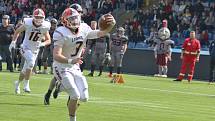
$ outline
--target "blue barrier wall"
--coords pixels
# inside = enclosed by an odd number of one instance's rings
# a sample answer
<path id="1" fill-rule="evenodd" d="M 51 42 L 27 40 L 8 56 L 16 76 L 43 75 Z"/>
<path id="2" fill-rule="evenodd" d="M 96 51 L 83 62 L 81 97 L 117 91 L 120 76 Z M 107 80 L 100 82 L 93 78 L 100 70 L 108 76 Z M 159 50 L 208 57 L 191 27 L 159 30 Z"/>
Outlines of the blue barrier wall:
<path id="1" fill-rule="evenodd" d="M 123 61 L 123 72 L 126 73 L 133 73 L 143 75 L 153 75 L 157 73 L 157 67 L 156 62 L 154 58 L 154 53 L 152 50 L 134 49 L 128 49 L 126 53 L 125 54 Z M 209 76 L 209 67 L 210 57 L 207 52 L 202 51 L 201 54 L 200 58 L 200 62 L 196 63 L 196 66 L 194 75 L 194 79 L 208 80 Z M 176 78 L 178 75 L 180 70 L 181 64 L 180 54 L 180 50 L 173 50 L 172 56 L 172 60 L 168 65 L 169 70 L 168 71 L 168 76 Z"/>

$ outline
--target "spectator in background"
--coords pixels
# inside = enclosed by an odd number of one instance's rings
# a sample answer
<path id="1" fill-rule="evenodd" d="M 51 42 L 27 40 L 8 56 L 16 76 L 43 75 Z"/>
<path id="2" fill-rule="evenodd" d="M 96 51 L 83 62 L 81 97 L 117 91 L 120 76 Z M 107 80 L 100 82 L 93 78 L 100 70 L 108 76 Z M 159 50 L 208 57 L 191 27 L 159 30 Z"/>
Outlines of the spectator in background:
<path id="1" fill-rule="evenodd" d="M 150 46 L 148 47 L 153 47 L 154 45 L 154 43 L 157 38 L 158 33 L 157 33 L 156 29 L 152 27 L 150 30 L 151 31 L 150 34 L 149 38 L 146 40 L 146 43 Z"/>
<path id="2" fill-rule="evenodd" d="M 6 58 L 7 64 L 8 64 L 7 66 L 11 73 L 12 71 L 13 73 L 13 68 L 12 64 L 13 64 L 11 56 L 12 56 L 11 51 L 10 49 L 9 51 L 9 46 L 12 40 L 12 35 L 13 37 L 14 31 L 15 31 L 13 26 L 9 24 L 10 20 L 10 17 L 8 15 L 4 15 L 2 18 L 2 25 L 0 27 L 0 55 L 2 56 L 4 54 Z M 0 61 L 0 71 L 2 71 L 2 61 Z"/>
<path id="3" fill-rule="evenodd" d="M 178 12 L 181 14 L 183 14 L 186 7 L 186 6 L 183 0 L 181 0 L 180 3 Z"/>
<path id="4" fill-rule="evenodd" d="M 213 24 L 214 26 L 215 22 L 214 12 L 211 11 L 209 14 L 210 15 L 206 17 L 205 22 L 206 26 L 208 30 L 213 30 L 214 29 Z"/>
<path id="5" fill-rule="evenodd" d="M 203 31 L 207 29 L 207 27 L 205 21 L 207 17 L 206 18 L 206 13 L 204 12 L 201 13 L 200 22 L 199 20 L 200 24 L 200 30 Z"/>
<path id="6" fill-rule="evenodd" d="M 168 2 L 166 1 L 164 8 L 164 12 L 166 13 L 166 19 L 171 13 L 172 15 L 172 5 Z"/>
<path id="7" fill-rule="evenodd" d="M 215 80 L 215 40 L 213 40 L 210 45 L 209 49 L 210 59 L 210 65 L 209 76 L 210 76 L 209 80 L 209 84 L 213 83 Z"/>
<path id="8" fill-rule="evenodd" d="M 192 27 L 196 26 L 198 23 L 198 19 L 199 21 L 197 14 L 195 13 L 193 18 L 191 19 L 191 23 Z"/>
<path id="9" fill-rule="evenodd" d="M 15 10 L 12 10 L 11 17 L 10 18 L 10 22 L 11 24 L 15 24 L 17 22 L 18 18 L 17 14 L 16 14 Z"/>
<path id="10" fill-rule="evenodd" d="M 128 38 L 129 42 L 134 42 L 135 40 L 135 33 L 132 25 L 129 25 L 128 28 Z"/>
<path id="11" fill-rule="evenodd" d="M 176 46 L 178 46 L 182 45 L 181 39 L 182 41 L 182 36 L 180 28 L 180 25 L 177 25 L 177 29 L 175 30 L 174 31 L 172 35 L 172 39 L 173 39 Z"/>
<path id="12" fill-rule="evenodd" d="M 175 22 L 172 15 L 169 15 L 168 18 L 168 27 L 170 31 L 170 33 L 174 33 L 172 32 L 176 30 L 177 23 L 175 23 Z"/>
<path id="13" fill-rule="evenodd" d="M 200 42 L 203 47 L 206 47 L 204 46 L 208 47 L 209 45 L 208 37 L 208 33 L 205 29 L 204 32 L 203 30 L 200 36 Z"/>
<path id="14" fill-rule="evenodd" d="M 111 0 L 105 0 L 105 1 L 102 6 L 101 11 L 102 14 L 107 14 L 105 13 L 113 12 L 113 5 Z"/>
<path id="15" fill-rule="evenodd" d="M 193 10 L 195 11 L 200 14 L 199 15 L 201 15 L 201 14 L 204 10 L 204 7 L 201 1 L 202 0 L 198 0 L 196 4 L 194 6 L 195 9 Z"/>
<path id="16" fill-rule="evenodd" d="M 143 30 L 141 26 L 142 25 L 139 25 L 136 33 L 136 40 L 135 47 L 137 43 L 144 42 L 145 38 Z"/>

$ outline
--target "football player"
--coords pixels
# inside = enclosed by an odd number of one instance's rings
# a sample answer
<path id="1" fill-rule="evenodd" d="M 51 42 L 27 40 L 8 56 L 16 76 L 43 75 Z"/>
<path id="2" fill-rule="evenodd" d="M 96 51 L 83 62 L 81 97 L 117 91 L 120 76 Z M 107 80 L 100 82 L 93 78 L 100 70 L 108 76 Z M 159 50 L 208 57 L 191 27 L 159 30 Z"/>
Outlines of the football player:
<path id="1" fill-rule="evenodd" d="M 49 32 L 50 27 L 50 23 L 46 21 L 44 21 L 45 17 L 45 15 L 42 9 L 35 9 L 33 13 L 33 17 L 31 18 L 25 18 L 24 20 L 24 24 L 22 25 L 17 29 L 16 30 L 11 43 L 10 48 L 15 48 L 16 42 L 18 37 L 21 32 L 25 31 L 25 35 L 21 50 L 21 53 L 24 58 L 25 58 L 25 62 L 22 71 L 20 72 L 19 79 L 18 81 L 15 81 L 15 92 L 16 94 L 20 94 L 20 81 L 21 83 L 24 79 L 24 91 L 26 92 L 30 92 L 31 90 L 30 91 L 29 81 L 32 70 L 32 69 L 34 66 L 36 58 L 38 54 L 39 49 L 41 46 L 45 46 L 50 44 L 51 42 L 50 36 L 48 30 Z M 45 39 L 43 43 L 42 40 L 42 39 Z"/>
<path id="2" fill-rule="evenodd" d="M 159 28 L 158 34 L 158 38 L 156 42 L 155 40 L 155 45 L 154 52 L 156 61 L 157 60 L 156 64 L 158 65 L 158 69 L 159 73 L 157 74 L 155 74 L 155 76 L 160 77 L 167 77 L 167 73 L 168 69 L 167 65 L 168 61 L 171 61 L 171 49 L 174 45 L 174 40 L 173 42 L 170 38 L 170 32 L 168 28 L 167 27 L 167 21 L 165 20 L 163 20 L 163 26 L 160 30 Z"/>
<path id="3" fill-rule="evenodd" d="M 85 77 L 83 76 L 79 66 L 83 61 L 82 60 L 81 53 L 82 55 L 82 49 L 85 47 L 87 39 L 93 39 L 98 38 L 104 36 L 109 32 L 110 32 L 113 27 L 115 24 L 115 20 L 112 15 L 108 14 L 106 18 L 106 22 L 110 25 L 102 31 L 100 30 L 92 30 L 89 26 L 84 23 L 81 23 L 81 16 L 75 9 L 71 8 L 66 8 L 62 14 L 62 18 L 64 25 L 57 28 L 53 35 L 54 45 L 53 55 L 54 61 L 53 66 L 53 70 L 55 78 L 60 81 L 61 85 L 59 90 L 64 91 L 70 96 L 70 99 L 68 103 L 68 107 L 70 119 L 70 121 L 76 121 L 76 113 L 78 106 L 78 101 L 87 101 L 89 97 L 88 92 L 88 85 Z"/>
<path id="4" fill-rule="evenodd" d="M 50 45 L 45 47 L 44 50 L 42 59 L 44 68 L 43 72 L 44 74 L 48 74 L 47 67 L 48 69 L 48 66 L 52 65 L 53 59 L 53 45 L 54 47 L 53 42 L 54 44 L 53 39 L 53 34 L 55 30 L 57 27 L 58 22 L 57 21 L 55 18 L 53 18 L 50 20 L 51 26 L 51 27 L 49 31 L 49 33 L 51 37 L 51 43 Z M 51 74 L 52 72 L 52 66 L 51 68 Z M 48 62 L 49 60 L 49 64 Z"/>
<path id="5" fill-rule="evenodd" d="M 50 103 L 50 101 L 49 100 L 52 92 L 55 87 L 57 79 L 55 77 L 53 78 L 52 79 L 50 83 L 49 88 L 44 97 L 44 105 L 49 105 Z M 70 8 L 72 8 L 76 10 L 81 16 L 83 12 L 83 11 L 82 7 L 78 4 L 75 3 L 75 4 L 70 5 Z M 53 94 L 53 97 L 56 99 L 58 96 L 58 90 L 59 92 L 58 88 L 56 88 Z M 80 63 L 80 67 L 83 72 L 84 64 L 85 66 L 84 62 L 81 64 Z M 60 25 L 63 26 L 63 22 L 65 22 L 61 20 Z M 82 21 L 81 21 L 82 23 L 84 22 Z M 88 26 L 87 24 L 86 26 Z"/>
<path id="6" fill-rule="evenodd" d="M 110 35 L 109 33 L 105 36 L 94 40 L 91 46 L 91 48 L 92 46 L 94 51 L 92 52 L 91 63 L 91 72 L 87 75 L 90 76 L 94 76 L 94 71 L 97 64 L 99 65 L 99 75 L 97 76 L 101 76 L 102 75 L 103 67 L 106 54 L 107 55 L 111 56 L 110 55 L 109 51 L 110 39 Z M 96 21 L 92 21 L 91 24 L 92 29 L 96 29 L 97 23 Z"/>
<path id="7" fill-rule="evenodd" d="M 128 40 L 127 36 L 125 36 L 125 29 L 123 27 L 119 27 L 117 30 L 117 32 L 112 35 L 111 40 L 111 48 L 110 46 L 111 59 L 109 67 L 109 77 L 112 77 L 112 73 L 114 65 L 115 65 L 116 68 L 117 66 L 117 74 L 120 74 L 121 73 L 122 61 L 125 51 L 126 53 L 127 48 L 127 44 Z"/>

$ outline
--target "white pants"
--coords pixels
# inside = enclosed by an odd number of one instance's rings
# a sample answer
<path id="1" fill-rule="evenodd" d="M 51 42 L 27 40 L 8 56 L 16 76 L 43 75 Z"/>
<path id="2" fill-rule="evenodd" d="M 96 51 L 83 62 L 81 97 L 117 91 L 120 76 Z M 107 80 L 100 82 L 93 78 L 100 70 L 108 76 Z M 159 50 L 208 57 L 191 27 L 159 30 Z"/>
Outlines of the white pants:
<path id="1" fill-rule="evenodd" d="M 88 89 L 88 85 L 86 79 L 82 74 L 81 69 L 80 71 L 79 65 L 73 65 L 71 68 L 63 66 L 53 64 L 54 75 L 56 79 L 60 81 L 63 87 L 65 92 L 67 92 L 71 99 L 78 100 L 85 102 L 88 101 L 89 97 Z"/>
<path id="2" fill-rule="evenodd" d="M 27 49 L 21 49 L 21 53 L 25 60 L 24 65 L 22 71 L 22 73 L 25 73 L 26 71 L 26 69 L 33 69 L 33 68 L 35 64 L 35 63 L 38 53 L 36 52 L 33 53 L 31 50 Z"/>

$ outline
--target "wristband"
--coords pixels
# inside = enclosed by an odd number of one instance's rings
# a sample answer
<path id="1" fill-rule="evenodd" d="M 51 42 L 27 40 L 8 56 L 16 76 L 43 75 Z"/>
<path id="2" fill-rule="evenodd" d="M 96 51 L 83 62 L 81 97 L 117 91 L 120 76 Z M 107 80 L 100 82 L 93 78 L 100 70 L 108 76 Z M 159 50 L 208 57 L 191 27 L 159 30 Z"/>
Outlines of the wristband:
<path id="1" fill-rule="evenodd" d="M 44 47 L 45 45 L 45 43 L 43 41 L 40 45 L 40 46 Z"/>
<path id="2" fill-rule="evenodd" d="M 72 64 L 73 59 L 68 59 L 68 64 Z"/>

